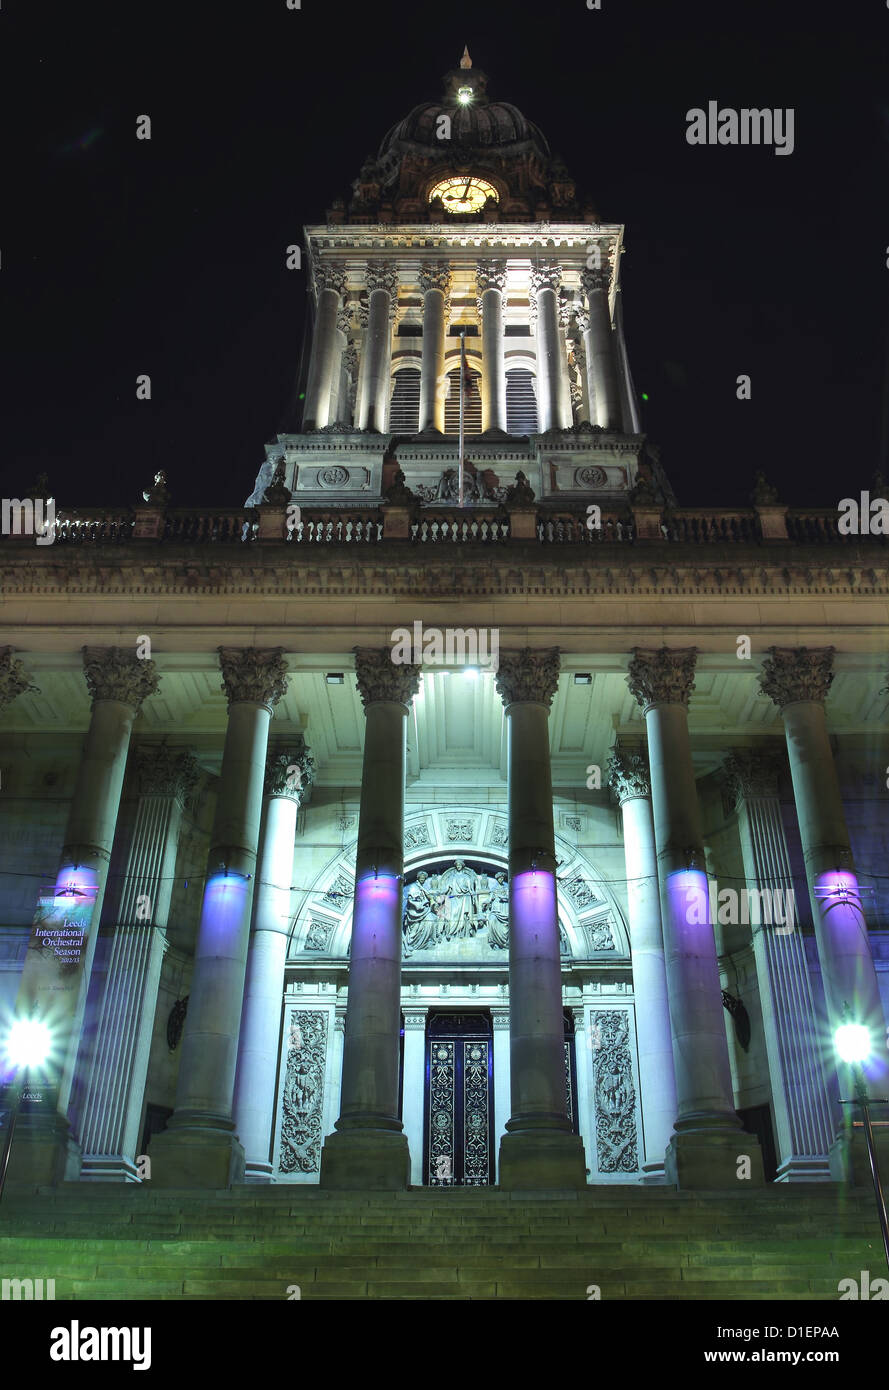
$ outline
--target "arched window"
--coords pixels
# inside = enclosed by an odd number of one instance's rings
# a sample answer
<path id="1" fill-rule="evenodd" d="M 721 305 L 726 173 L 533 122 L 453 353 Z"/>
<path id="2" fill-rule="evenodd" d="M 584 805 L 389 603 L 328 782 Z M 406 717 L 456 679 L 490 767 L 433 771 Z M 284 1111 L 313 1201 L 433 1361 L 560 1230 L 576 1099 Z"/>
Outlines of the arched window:
<path id="1" fill-rule="evenodd" d="M 506 427 L 508 434 L 525 435 L 536 433 L 538 429 L 538 421 L 535 377 L 528 368 L 514 368 L 506 371 L 506 408 L 507 420 Z"/>
<path id="2" fill-rule="evenodd" d="M 417 368 L 405 367 L 395 371 L 393 379 L 393 389 L 390 407 L 389 431 L 394 434 L 416 434 L 419 428 L 420 372 Z"/>
<path id="3" fill-rule="evenodd" d="M 466 375 L 467 381 L 464 391 L 464 435 L 476 435 L 481 433 L 481 373 L 472 367 L 467 367 Z M 448 372 L 448 393 L 445 403 L 445 435 L 459 435 L 460 383 L 460 370 L 459 365 Z"/>

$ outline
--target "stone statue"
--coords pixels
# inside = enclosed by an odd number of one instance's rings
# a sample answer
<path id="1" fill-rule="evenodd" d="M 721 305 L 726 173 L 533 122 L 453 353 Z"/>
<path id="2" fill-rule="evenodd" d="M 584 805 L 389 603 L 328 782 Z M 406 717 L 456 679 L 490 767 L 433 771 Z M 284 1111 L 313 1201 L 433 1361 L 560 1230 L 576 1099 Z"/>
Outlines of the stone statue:
<path id="1" fill-rule="evenodd" d="M 462 859 L 456 859 L 452 867 L 439 876 L 438 891 L 442 901 L 447 899 L 448 909 L 442 937 L 446 941 L 475 934 L 478 923 L 478 877 L 472 869 L 467 867 Z"/>
<path id="2" fill-rule="evenodd" d="M 508 945 L 509 919 L 509 888 L 506 874 L 501 870 L 496 875 L 496 886 L 484 906 L 487 915 L 488 933 L 488 944 L 491 949 L 506 949 Z"/>
<path id="3" fill-rule="evenodd" d="M 415 950 L 424 950 L 436 940 L 439 919 L 433 912 L 434 899 L 431 890 L 426 886 L 429 876 L 425 871 L 421 871 L 414 882 L 408 886 L 405 896 L 403 917 L 404 955 L 409 956 Z"/>

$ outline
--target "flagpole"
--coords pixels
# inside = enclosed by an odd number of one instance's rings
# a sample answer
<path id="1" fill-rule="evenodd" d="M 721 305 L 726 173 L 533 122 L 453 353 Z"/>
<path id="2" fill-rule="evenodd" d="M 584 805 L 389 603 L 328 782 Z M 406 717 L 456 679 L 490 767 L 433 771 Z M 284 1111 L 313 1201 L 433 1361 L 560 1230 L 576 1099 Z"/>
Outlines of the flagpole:
<path id="1" fill-rule="evenodd" d="M 464 387 L 465 365 L 465 328 L 461 330 L 460 369 L 459 423 L 459 505 L 462 509 L 464 503 Z"/>

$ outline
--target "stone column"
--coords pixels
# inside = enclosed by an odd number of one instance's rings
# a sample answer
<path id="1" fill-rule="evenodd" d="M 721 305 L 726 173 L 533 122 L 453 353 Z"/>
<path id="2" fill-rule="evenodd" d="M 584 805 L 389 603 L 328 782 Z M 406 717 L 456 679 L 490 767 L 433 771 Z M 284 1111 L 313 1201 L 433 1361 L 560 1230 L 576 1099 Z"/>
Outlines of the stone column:
<path id="1" fill-rule="evenodd" d="M 325 1129 L 332 1128 L 340 1111 L 346 1007 L 337 1004 L 335 1009 L 329 1080 L 328 1097 L 325 1107 Z"/>
<path id="2" fill-rule="evenodd" d="M 751 1185 L 763 1183 L 761 1156 L 757 1139 L 744 1133 L 735 1112 L 714 934 L 709 919 L 708 881 L 705 869 L 701 820 L 689 739 L 687 707 L 694 680 L 695 650 L 645 650 L 634 648 L 627 682 L 646 719 L 662 918 L 678 1106 L 678 1112 L 665 1161 L 667 1179 L 682 1188 L 732 1188 L 747 1165 L 737 1163 L 742 1155 L 749 1159 Z"/>
<path id="3" fill-rule="evenodd" d="M 583 1142 L 572 1133 L 566 1106 L 564 1066 L 564 1035 L 548 714 L 558 684 L 559 650 L 501 652 L 496 685 L 505 705 L 508 747 L 509 863 L 510 921 L 509 954 L 511 1113 L 500 1147 L 500 1187 L 507 1189 L 548 1187 L 558 1189 L 586 1186 Z"/>
<path id="4" fill-rule="evenodd" d="M 411 1157 L 410 1180 L 412 1186 L 423 1186 L 424 1150 L 425 1055 L 425 1036 L 427 1009 L 406 1006 L 404 1010 L 404 1042 L 402 1122 Z"/>
<path id="5" fill-rule="evenodd" d="M 316 313 L 303 417 L 303 428 L 305 432 L 322 428 L 330 423 L 330 402 L 338 371 L 341 353 L 337 320 L 346 286 L 346 278 L 343 271 L 325 265 L 317 268 L 315 277 L 316 297 Z"/>
<path id="6" fill-rule="evenodd" d="M 442 261 L 421 268 L 419 282 L 424 295 L 419 422 L 419 432 L 434 430 L 443 434 L 445 421 L 445 339 L 447 300 L 450 278 L 449 263 Z"/>
<path id="7" fill-rule="evenodd" d="M 560 349 L 557 295 L 560 279 L 560 269 L 557 262 L 542 262 L 531 271 L 531 295 L 536 302 L 537 330 L 538 427 L 541 433 L 559 427 L 560 375 Z"/>
<path id="8" fill-rule="evenodd" d="M 407 1140 L 397 1115 L 399 1062 L 403 876 L 403 821 L 406 754 L 406 720 L 421 677 L 418 666 L 393 664 L 391 648 L 356 650 L 356 675 L 366 717 L 340 1115 L 335 1133 L 328 1136 L 322 1149 L 320 1186 L 343 1189 L 400 1189 L 410 1184 L 410 1158 Z"/>
<path id="9" fill-rule="evenodd" d="M 228 698 L 229 714 L 203 898 L 188 1011 L 184 1030 L 175 1108 L 166 1131 L 151 1139 L 152 1179 L 156 1186 L 222 1189 L 244 1179 L 244 1151 L 235 1133 L 232 1107 L 245 976 L 269 727 L 274 707 L 287 689 L 286 666 L 281 649 L 230 648 L 219 648 L 224 690 Z"/>
<path id="10" fill-rule="evenodd" d="M 124 884 L 110 951 L 106 981 L 98 1018 L 94 1051 L 81 1114 L 80 1135 L 83 1156 L 82 1180 L 100 1181 L 138 1181 L 136 1157 L 162 965 L 167 944 L 165 932 L 171 903 L 184 802 L 200 773 L 191 752 L 162 745 L 141 745 L 134 750 L 135 782 L 139 795 L 136 819 L 127 855 Z"/>
<path id="11" fill-rule="evenodd" d="M 848 1005 L 849 1020 L 868 1028 L 873 1049 L 865 1068 L 868 1092 L 875 1099 L 889 1096 L 889 1058 L 884 1017 L 828 730 L 824 705 L 831 682 L 834 649 L 772 648 L 762 669 L 761 688 L 778 706 L 782 713 L 830 1027 L 823 1054 L 839 1067 L 841 1098 L 849 1100 L 854 1094 L 853 1079 L 846 1064 L 837 1062 L 833 1038 Z M 840 1134 L 835 1137 L 830 1153 L 831 1172 L 835 1180 L 871 1181 L 863 1154 L 851 1151 L 849 1130 L 854 1107 L 847 1105 Z M 876 1139 L 881 1149 L 889 1150 L 889 1143 L 880 1129 Z"/>
<path id="12" fill-rule="evenodd" d="M 482 330 L 482 433 L 491 431 L 506 432 L 506 386 L 502 299 L 507 277 L 506 261 L 493 261 L 477 265 L 478 306 Z"/>
<path id="13" fill-rule="evenodd" d="M 586 270 L 581 273 L 581 282 L 587 297 L 589 309 L 589 327 L 584 334 L 591 406 L 595 411 L 593 422 L 607 429 L 620 430 L 622 424 L 620 398 L 608 296 L 609 276 L 606 270 Z"/>
<path id="14" fill-rule="evenodd" d="M 366 285 L 368 295 L 367 322 L 359 387 L 359 402 L 358 425 L 360 429 L 382 432 L 386 429 L 389 402 L 392 324 L 396 312 L 398 283 L 396 271 L 390 262 L 382 262 L 367 266 Z"/>
<path id="15" fill-rule="evenodd" d="M 71 1137 L 67 1117 L 110 858 L 132 728 L 143 700 L 156 691 L 158 680 L 154 664 L 120 648 L 83 647 L 84 674 L 92 700 L 92 711 L 70 809 L 53 899 L 38 909 L 20 984 L 15 1016 L 44 1018 L 51 1027 L 55 1056 L 46 1069 L 41 1111 L 21 1116 L 9 1171 L 10 1183 L 50 1184 L 79 1176 L 81 1152 Z"/>
<path id="16" fill-rule="evenodd" d="M 833 1135 L 829 1098 L 825 1083 L 803 935 L 799 929 L 794 905 L 791 868 L 778 800 L 778 776 L 784 761 L 774 751 L 738 748 L 724 763 L 728 793 L 737 811 L 769 1070 L 779 1167 L 777 1182 L 829 1180 L 828 1152 Z M 751 889 L 758 897 L 749 900 Z"/>
<path id="17" fill-rule="evenodd" d="M 288 751 L 277 748 L 268 755 L 265 771 L 263 817 L 259 843 L 258 866 L 240 1031 L 234 1102 L 236 1132 L 245 1153 L 245 1181 L 270 1182 L 277 1072 L 287 948 L 291 919 L 291 894 L 297 814 L 302 800 L 309 794 L 314 775 L 314 762 L 300 734 Z"/>
<path id="18" fill-rule="evenodd" d="M 510 1041 L 509 1034 L 510 1018 L 508 1010 L 494 1009 L 492 1013 L 493 1029 L 494 1126 L 494 1135 L 496 1148 L 495 1159 L 496 1167 L 495 1180 L 499 1185 L 500 1175 L 500 1146 L 510 1116 L 511 1102 L 510 1067 Z"/>
<path id="19" fill-rule="evenodd" d="M 642 1167 L 648 1181 L 665 1180 L 664 1155 L 672 1138 L 677 1099 L 659 891 L 657 859 L 651 801 L 651 780 L 645 754 L 616 749 L 610 758 L 609 783 L 621 807 L 623 826 L 640 1086 L 644 1119 L 644 1159 Z"/>
<path id="20" fill-rule="evenodd" d="M 575 1098 L 579 1131 L 585 1152 L 590 1148 L 595 1149 L 595 1134 L 590 1131 L 590 1122 L 592 1118 L 592 1085 L 590 1061 L 590 1039 L 587 1029 L 586 1007 L 582 1005 L 573 1008 L 575 1060 L 577 1093 Z M 589 1181 L 589 1169 L 585 1176 Z"/>

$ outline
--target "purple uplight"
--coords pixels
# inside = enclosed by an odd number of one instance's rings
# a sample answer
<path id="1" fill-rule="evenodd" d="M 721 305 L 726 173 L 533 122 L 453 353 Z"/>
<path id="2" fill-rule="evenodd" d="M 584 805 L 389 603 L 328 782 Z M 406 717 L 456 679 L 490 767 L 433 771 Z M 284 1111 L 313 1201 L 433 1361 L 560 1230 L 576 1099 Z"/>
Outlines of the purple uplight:
<path id="1" fill-rule="evenodd" d="M 681 928 L 682 936 L 690 935 L 695 929 L 703 927 L 709 935 L 712 931 L 709 910 L 709 880 L 704 870 L 682 869 L 669 874 L 666 880 L 666 892 L 670 915 L 674 927 Z"/>
<path id="2" fill-rule="evenodd" d="M 352 936 L 354 955 L 356 941 L 366 941 L 377 937 L 386 939 L 400 929 L 399 910 L 400 880 L 398 876 L 387 874 L 376 874 L 357 881 Z"/>
<path id="3" fill-rule="evenodd" d="M 201 934 L 210 933 L 215 944 L 221 945 L 230 939 L 236 939 L 242 928 L 249 901 L 249 879 L 239 873 L 216 873 L 207 880 L 203 897 Z"/>
<path id="4" fill-rule="evenodd" d="M 553 873 L 538 868 L 514 875 L 510 885 L 510 909 L 511 929 L 526 939 L 529 935 L 542 931 L 557 931 L 557 907 L 555 878 Z"/>

